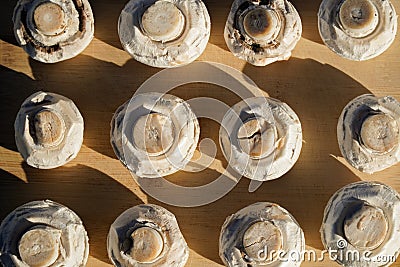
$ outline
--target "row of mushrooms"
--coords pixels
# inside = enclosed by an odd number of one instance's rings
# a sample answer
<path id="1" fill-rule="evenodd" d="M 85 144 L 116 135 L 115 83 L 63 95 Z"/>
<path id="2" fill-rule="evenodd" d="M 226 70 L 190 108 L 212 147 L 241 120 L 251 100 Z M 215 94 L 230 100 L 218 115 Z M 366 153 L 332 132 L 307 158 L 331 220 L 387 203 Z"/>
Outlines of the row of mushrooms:
<path id="1" fill-rule="evenodd" d="M 381 183 L 364 181 L 350 184 L 338 190 L 330 199 L 326 206 L 320 231 L 323 244 L 328 251 L 335 251 L 337 255 L 352 255 L 352 257 L 338 256 L 335 261 L 344 266 L 389 266 L 400 252 L 400 223 L 397 219 L 400 214 L 400 195 L 392 188 Z M 15 266 L 22 267 L 85 267 L 88 257 L 89 245 L 87 233 L 81 220 L 72 210 L 52 200 L 30 202 L 15 209 L 4 219 L 0 226 L 0 265 L 7 267 Z M 230 267 L 267 266 L 299 266 L 305 258 L 305 240 L 304 233 L 298 222 L 287 210 L 275 203 L 259 202 L 248 206 L 227 217 L 221 229 L 219 240 L 219 254 L 224 265 Z M 107 239 L 108 255 L 113 265 L 121 267 L 138 267 L 143 266 L 166 267 L 184 267 L 189 257 L 189 248 L 180 230 L 175 216 L 163 207 L 152 204 L 143 204 L 128 209 L 118 216 L 110 227 Z M 377 259 L 387 259 L 386 263 Z"/>
<path id="2" fill-rule="evenodd" d="M 135 60 L 153 67 L 166 68 L 182 66 L 191 63 L 203 53 L 209 40 L 211 24 L 207 8 L 201 0 L 130 0 L 121 12 L 118 22 L 118 33 L 123 47 Z M 15 8 L 13 18 L 15 35 L 18 42 L 31 57 L 42 62 L 53 63 L 71 58 L 79 54 L 88 46 L 94 35 L 94 18 L 89 2 L 85 0 L 19 0 Z M 225 25 L 224 36 L 228 48 L 236 56 L 256 66 L 264 66 L 273 62 L 288 59 L 301 37 L 302 31 L 301 18 L 293 5 L 288 0 L 234 0 Z M 318 13 L 319 31 L 323 41 L 334 53 L 351 60 L 366 60 L 380 55 L 393 43 L 397 29 L 397 17 L 394 9 L 389 0 L 323 0 Z"/>
<path id="3" fill-rule="evenodd" d="M 185 168 L 192 158 L 198 145 L 200 129 L 196 115 L 186 101 L 172 95 L 152 92 L 136 95 L 116 110 L 111 122 L 111 144 L 117 157 L 135 176 L 143 178 L 157 178 L 172 174 Z M 219 142 L 224 156 L 231 167 L 239 174 L 253 180 L 266 181 L 279 178 L 289 171 L 298 160 L 303 142 L 301 124 L 297 115 L 287 104 L 269 97 L 252 97 L 241 101 L 229 109 L 222 121 L 219 134 Z M 50 169 L 64 165 L 76 157 L 81 147 L 83 141 L 84 123 L 83 118 L 73 101 L 61 95 L 45 92 L 38 92 L 25 99 L 15 119 L 15 137 L 17 148 L 28 165 L 41 169 Z M 343 110 L 339 118 L 337 128 L 337 137 L 342 156 L 355 168 L 366 173 L 372 173 L 386 169 L 400 161 L 400 104 L 395 98 L 388 96 L 380 98 L 366 93 L 349 102 Z"/>

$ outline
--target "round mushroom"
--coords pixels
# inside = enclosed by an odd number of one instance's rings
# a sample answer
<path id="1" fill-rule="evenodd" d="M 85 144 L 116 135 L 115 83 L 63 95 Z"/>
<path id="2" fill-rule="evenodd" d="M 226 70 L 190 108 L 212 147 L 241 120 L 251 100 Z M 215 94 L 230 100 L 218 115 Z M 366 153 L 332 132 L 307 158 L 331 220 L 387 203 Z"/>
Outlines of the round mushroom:
<path id="1" fill-rule="evenodd" d="M 81 220 L 72 210 L 60 204 L 49 200 L 37 201 L 30 202 L 19 207 L 10 213 L 3 221 L 0 226 L 0 265 L 6 267 L 54 267 L 58 266 L 73 267 L 85 267 L 88 257 L 89 249 L 88 236 Z"/>
<path id="2" fill-rule="evenodd" d="M 265 181 L 279 178 L 290 170 L 298 159 L 302 145 L 302 132 L 300 120 L 292 109 L 286 104 L 272 98 L 266 97 L 254 97 L 242 101 L 233 106 L 225 115 L 220 128 L 220 143 L 222 151 L 230 166 L 243 176 L 254 180 Z"/>
<path id="3" fill-rule="evenodd" d="M 37 92 L 26 99 L 23 103 L 18 113 L 14 124 L 16 145 L 20 153 L 29 166 L 44 169 L 49 169 L 58 167 L 63 165 L 75 158 L 80 150 L 83 140 L 83 135 L 84 125 L 83 118 L 75 104 L 69 99 L 63 96 L 57 94 L 45 92 Z"/>
<path id="4" fill-rule="evenodd" d="M 296 266 L 300 266 L 301 262 L 301 256 L 305 248 L 305 244 L 304 233 L 295 219 L 288 211 L 276 204 L 265 202 L 259 202 L 246 207 L 237 212 L 226 219 L 222 227 L 219 242 L 219 254 L 225 266 L 246 267 L 250 266 L 254 267 L 267 265 L 273 267 Z M 300 257 L 293 257 L 294 253 Z"/>
<path id="5" fill-rule="evenodd" d="M 400 104 L 397 100 L 390 96 L 379 98 L 369 94 L 365 94 L 357 97 L 348 103 L 342 112 L 338 122 L 337 131 L 338 143 L 343 156 L 354 168 L 367 173 L 372 173 L 383 170 L 399 162 L 400 160 L 400 132 Z"/>
<path id="6" fill-rule="evenodd" d="M 199 138 L 200 130 L 197 118 L 187 103 L 178 97 L 166 94 L 154 93 L 146 93 L 136 95 L 131 99 L 118 108 L 113 117 L 111 124 L 111 144 L 117 157 L 129 170 L 139 177 L 146 178 L 156 178 L 168 175 L 183 169 L 192 157 L 197 146 Z"/>
<path id="7" fill-rule="evenodd" d="M 347 185 L 336 192 L 330 199 L 324 211 L 324 216 L 321 228 L 321 235 L 322 241 L 326 249 L 334 250 L 338 251 L 338 255 L 346 255 L 358 253 L 359 257 L 337 257 L 336 261 L 340 264 L 344 266 L 360 267 L 365 266 L 373 267 L 378 266 L 389 266 L 394 258 L 398 256 L 400 249 L 400 222 L 397 220 L 400 215 L 400 196 L 395 190 L 388 186 L 377 182 L 372 182 L 362 181 Z"/>
<path id="8" fill-rule="evenodd" d="M 189 250 L 185 240 L 181 233 L 175 217 L 171 212 L 159 206 L 150 204 L 143 204 L 131 208 L 122 213 L 111 225 L 107 240 L 108 255 L 114 265 L 122 267 L 139 267 L 143 266 L 154 267 L 184 267 L 189 255 Z"/>
<path id="9" fill-rule="evenodd" d="M 34 59 L 46 63 L 53 63 L 69 59 L 74 57 L 81 53 L 89 44 L 93 38 L 94 32 L 94 17 L 88 0 L 19 0 L 14 10 L 13 20 L 14 24 L 14 32 L 18 42 L 29 55 Z"/>
<path id="10" fill-rule="evenodd" d="M 289 59 L 292 51 L 300 39 L 302 31 L 302 26 L 300 16 L 294 7 L 289 1 L 285 0 L 260 1 L 256 0 L 234 0 L 226 24 L 224 34 L 226 43 L 230 51 L 237 57 L 247 61 L 247 62 L 256 66 L 263 66 L 277 61 Z"/>
<path id="11" fill-rule="evenodd" d="M 341 1 L 333 0 L 323 0 L 320 6 L 318 16 L 319 22 L 318 24 L 321 37 L 326 46 L 338 55 L 348 59 L 358 61 L 367 60 L 375 57 L 387 50 L 394 40 L 397 30 L 397 16 L 393 6 L 389 0 L 345 0 Z"/>
<path id="12" fill-rule="evenodd" d="M 202 54 L 205 49 L 209 39 L 211 23 L 207 8 L 201 0 L 130 0 L 126 5 L 119 17 L 118 30 L 121 43 L 125 50 L 136 60 L 144 64 L 161 68 L 166 68 L 182 66 L 192 62 Z"/>

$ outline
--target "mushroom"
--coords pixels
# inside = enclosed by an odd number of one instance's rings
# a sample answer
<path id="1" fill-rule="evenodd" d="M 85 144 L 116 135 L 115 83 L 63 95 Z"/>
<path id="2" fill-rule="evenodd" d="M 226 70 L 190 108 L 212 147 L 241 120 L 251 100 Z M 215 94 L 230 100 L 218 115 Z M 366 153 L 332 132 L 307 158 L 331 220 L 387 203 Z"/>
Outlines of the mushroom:
<path id="1" fill-rule="evenodd" d="M 226 43 L 230 51 L 237 57 L 247 61 L 247 62 L 256 66 L 264 66 L 277 61 L 289 59 L 292 51 L 300 39 L 302 31 L 302 26 L 300 16 L 292 4 L 286 0 L 272 0 L 268 1 L 252 0 L 234 0 L 225 27 L 224 35 Z"/>
<path id="2" fill-rule="evenodd" d="M 49 200 L 43 201 L 33 201 L 18 207 L 7 216 L 0 225 L 0 265 L 6 267 L 54 267 L 58 266 L 73 267 L 85 267 L 88 257 L 89 249 L 88 236 L 81 220 L 72 210 L 60 204 Z"/>
<path id="3" fill-rule="evenodd" d="M 338 122 L 337 131 L 338 143 L 343 156 L 354 168 L 367 173 L 372 173 L 383 170 L 399 162 L 400 160 L 399 132 L 400 118 L 400 104 L 397 100 L 390 96 L 379 98 L 369 94 L 365 94 L 357 97 L 348 103 L 342 112 Z"/>
<path id="4" fill-rule="evenodd" d="M 45 92 L 37 92 L 27 98 L 23 103 L 18 113 L 14 124 L 16 145 L 23 158 L 30 166 L 42 169 L 49 169 L 58 167 L 63 165 L 75 158 L 80 150 L 83 140 L 83 134 L 84 124 L 83 119 L 76 105 L 69 99 L 63 96 L 57 94 Z"/>
<path id="5" fill-rule="evenodd" d="M 326 46 L 338 55 L 351 60 L 359 61 L 371 59 L 383 53 L 393 43 L 397 30 L 397 16 L 393 6 L 389 0 L 345 0 L 341 1 L 335 0 L 323 0 L 320 6 L 318 16 L 319 23 L 318 24 L 321 37 Z"/>
<path id="6" fill-rule="evenodd" d="M 235 105 L 225 114 L 220 131 L 220 143 L 224 156 L 228 161 L 230 166 L 242 175 L 253 180 L 264 181 L 275 179 L 280 177 L 290 170 L 298 159 L 302 145 L 302 131 L 299 119 L 292 109 L 286 104 L 272 98 L 266 97 L 253 97 L 240 102 Z"/>
<path id="7" fill-rule="evenodd" d="M 347 185 L 336 192 L 330 199 L 325 209 L 321 230 L 321 235 L 322 241 L 326 249 L 331 250 L 336 250 L 338 255 L 346 255 L 358 253 L 358 257 L 337 257 L 336 261 L 343 266 L 352 266 L 356 267 L 367 266 L 389 266 L 398 255 L 400 250 L 400 222 L 397 220 L 400 215 L 400 196 L 395 190 L 388 186 L 378 182 L 361 181 Z"/>
<path id="8" fill-rule="evenodd" d="M 139 267 L 143 266 L 156 267 L 181 267 L 185 265 L 189 255 L 189 250 L 185 240 L 181 233 L 175 217 L 171 212 L 159 206 L 150 204 L 143 204 L 131 208 L 122 213 L 114 222 L 110 228 L 107 240 L 107 246 L 109 258 L 115 266 L 126 267 Z"/>
<path id="9" fill-rule="evenodd" d="M 181 66 L 190 63 L 200 56 L 204 51 L 209 40 L 211 23 L 209 15 L 205 5 L 201 0 L 130 0 L 126 5 L 119 17 L 118 30 L 121 43 L 125 50 L 136 60 L 144 64 L 161 68 L 167 68 Z"/>
<path id="10" fill-rule="evenodd" d="M 69 59 L 81 53 L 89 44 L 93 38 L 94 30 L 94 20 L 92 11 L 88 0 L 19 0 L 14 10 L 13 20 L 14 24 L 14 31 L 17 41 L 23 48 L 33 59 L 46 63 L 53 63 Z"/>
<path id="11" fill-rule="evenodd" d="M 295 219 L 288 211 L 276 204 L 265 202 L 259 202 L 246 207 L 237 212 L 226 219 L 222 227 L 219 242 L 219 254 L 225 266 L 237 267 L 262 266 L 281 267 L 288 266 L 292 267 L 301 265 L 301 256 L 305 248 L 305 244 L 304 233 Z M 298 254 L 298 258 L 292 256 Z"/>
<path id="12" fill-rule="evenodd" d="M 113 117 L 111 124 L 111 144 L 116 155 L 125 166 L 132 172 L 139 177 L 150 178 L 155 178 L 168 175 L 183 169 L 192 157 L 196 148 L 199 139 L 200 129 L 196 116 L 186 102 L 178 97 L 166 94 L 154 93 L 145 93 L 136 95 L 131 99 L 118 108 Z"/>

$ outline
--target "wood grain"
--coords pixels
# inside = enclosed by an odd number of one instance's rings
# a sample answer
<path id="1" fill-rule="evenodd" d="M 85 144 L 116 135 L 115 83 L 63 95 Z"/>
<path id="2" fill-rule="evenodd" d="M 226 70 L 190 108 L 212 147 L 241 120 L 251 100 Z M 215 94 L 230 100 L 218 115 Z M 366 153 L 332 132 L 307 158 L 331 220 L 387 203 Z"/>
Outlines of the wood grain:
<path id="1" fill-rule="evenodd" d="M 322 249 L 319 231 L 324 207 L 331 195 L 342 186 L 360 180 L 377 180 L 385 183 L 400 191 L 400 164 L 374 175 L 361 174 L 346 164 L 340 154 L 336 138 L 336 124 L 341 111 L 348 101 L 361 94 L 372 93 L 379 96 L 390 95 L 400 99 L 400 38 L 380 57 L 364 62 L 353 62 L 340 58 L 323 45 L 318 33 L 317 16 L 319 1 L 309 0 L 292 0 L 303 21 L 303 36 L 289 61 L 275 63 L 265 67 L 254 67 L 234 57 L 228 51 L 223 38 L 223 29 L 230 7 L 231 1 L 205 0 L 212 22 L 212 33 L 206 52 L 197 60 L 223 63 L 245 73 L 266 93 L 287 103 L 296 111 L 302 123 L 304 138 L 303 148 L 299 160 L 292 170 L 280 179 L 265 183 L 254 193 L 248 193 L 249 180 L 243 178 L 232 191 L 221 199 L 211 204 L 196 208 L 182 208 L 166 205 L 147 195 L 139 188 L 129 173 L 116 158 L 109 143 L 110 120 L 117 107 L 132 96 L 137 88 L 147 79 L 160 70 L 135 62 L 122 50 L 117 33 L 117 24 L 119 13 L 125 4 L 125 0 L 91 0 L 96 22 L 95 38 L 88 48 L 76 58 L 60 63 L 48 65 L 33 61 L 17 46 L 13 36 L 11 18 L 15 0 L 4 0 L 0 12 L 0 129 L 0 219 L 19 205 L 32 200 L 48 198 L 66 205 L 77 212 L 86 225 L 90 240 L 90 257 L 87 267 L 111 266 L 106 253 L 106 237 L 110 224 L 125 209 L 141 203 L 153 203 L 161 205 L 174 213 L 191 250 L 187 266 L 222 266 L 218 254 L 218 240 L 220 228 L 226 217 L 245 206 L 258 201 L 270 201 L 278 203 L 290 211 L 299 222 L 305 232 L 307 247 L 318 252 Z M 65 166 L 52 170 L 36 170 L 25 165 L 15 147 L 13 125 L 16 114 L 23 100 L 37 90 L 50 91 L 64 95 L 74 100 L 85 119 L 84 144 L 77 158 Z M 232 105 L 239 101 L 238 97 L 217 86 L 208 84 L 190 84 L 174 89 L 171 93 L 186 99 L 201 96 L 211 97 Z M 224 164 L 216 168 L 210 168 L 198 173 L 178 173 L 167 178 L 172 182 L 187 186 L 196 186 L 210 182 L 219 176 Z M 201 119 L 201 138 L 212 138 L 218 147 L 218 125 L 210 120 Z M 339 266 L 327 259 L 321 262 L 304 262 L 301 266 Z M 225 163 L 222 154 L 218 151 L 216 160 Z M 400 1 L 393 0 L 395 7 L 400 13 Z M 399 260 L 392 266 L 400 266 Z"/>

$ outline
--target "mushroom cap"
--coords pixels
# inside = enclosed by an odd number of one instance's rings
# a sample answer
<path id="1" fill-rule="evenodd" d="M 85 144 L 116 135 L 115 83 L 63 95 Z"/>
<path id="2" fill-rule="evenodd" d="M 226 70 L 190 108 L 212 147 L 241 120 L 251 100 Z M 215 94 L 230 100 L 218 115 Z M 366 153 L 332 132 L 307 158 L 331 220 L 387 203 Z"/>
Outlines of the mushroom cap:
<path id="1" fill-rule="evenodd" d="M 144 64 L 155 67 L 166 68 L 182 66 L 190 63 L 200 56 L 205 49 L 209 39 L 211 26 L 210 19 L 206 6 L 201 0 L 130 0 L 120 14 L 118 25 L 118 33 L 123 47 L 134 59 Z M 164 10 L 162 13 L 158 12 Z"/>
<path id="2" fill-rule="evenodd" d="M 302 132 L 300 120 L 292 109 L 286 104 L 272 98 L 266 97 L 255 97 L 243 100 L 232 107 L 225 115 L 222 122 L 220 130 L 220 143 L 222 151 L 230 166 L 239 173 L 244 176 L 251 179 L 261 181 L 265 181 L 279 178 L 291 169 L 298 159 L 302 145 Z"/>
<path id="3" fill-rule="evenodd" d="M 300 39 L 302 31 L 302 26 L 300 16 L 292 4 L 286 0 L 259 1 L 245 0 L 234 0 L 225 26 L 224 37 L 229 50 L 237 57 L 247 61 L 247 62 L 256 66 L 263 66 L 281 60 L 286 60 L 291 56 L 291 52 L 294 48 Z"/>
<path id="4" fill-rule="evenodd" d="M 18 42 L 29 55 L 34 59 L 46 63 L 53 63 L 69 59 L 74 57 L 81 53 L 89 44 L 93 38 L 94 34 L 94 17 L 88 0 L 66 0 L 68 1 L 58 0 L 45 1 L 39 0 L 19 0 L 16 5 L 14 10 L 13 19 L 15 36 Z"/>
<path id="5" fill-rule="evenodd" d="M 145 93 L 136 95 L 117 109 L 111 122 L 111 144 L 116 155 L 125 166 L 133 173 L 139 177 L 150 178 L 156 178 L 174 173 L 184 168 L 193 155 L 198 143 L 200 132 L 200 128 L 196 116 L 186 102 L 178 97 L 167 94 L 153 93 Z"/>
<path id="6" fill-rule="evenodd" d="M 320 6 L 318 16 L 319 23 L 318 24 L 321 37 L 326 46 L 338 55 L 348 59 L 358 61 L 367 60 L 375 57 L 387 50 L 394 40 L 397 30 L 397 16 L 393 6 L 389 0 L 347 0 L 343 1 L 331 0 L 323 0 Z"/>
<path id="7" fill-rule="evenodd" d="M 329 200 L 325 208 L 324 215 L 320 232 L 322 241 L 326 249 L 336 250 L 343 255 L 350 252 L 360 251 L 360 259 L 349 257 L 337 257 L 337 262 L 344 266 L 360 267 L 388 266 L 393 262 L 374 261 L 373 259 L 389 259 L 398 256 L 400 249 L 400 222 L 397 220 L 400 215 L 400 195 L 392 188 L 382 183 L 376 182 L 361 181 L 347 185 L 337 191 Z M 367 259 L 362 257 L 365 251 L 371 252 Z"/>
<path id="8" fill-rule="evenodd" d="M 109 258 L 115 266 L 128 267 L 134 266 L 137 267 L 146 266 L 169 267 L 182 267 L 185 265 L 189 255 L 189 249 L 183 236 L 180 231 L 178 224 L 174 215 L 167 210 L 159 206 L 151 204 L 143 204 L 131 208 L 122 213 L 111 225 L 107 240 L 107 246 Z M 144 257 L 147 255 L 136 253 L 134 247 L 135 243 L 139 249 L 145 248 L 151 257 Z M 137 237 L 143 237 L 138 240 L 134 239 Z M 160 244 L 160 235 L 163 243 Z M 136 254 L 132 255 L 133 250 Z M 143 242 L 149 242 L 144 245 Z"/>
<path id="9" fill-rule="evenodd" d="M 76 157 L 81 147 L 83 140 L 83 133 L 84 125 L 83 118 L 75 104 L 69 99 L 63 96 L 57 94 L 45 92 L 37 92 L 27 98 L 23 103 L 18 113 L 14 124 L 16 145 L 20 153 L 29 166 L 44 169 L 49 169 L 58 167 L 67 163 Z"/>
<path id="10" fill-rule="evenodd" d="M 339 119 L 337 127 L 337 136 L 340 149 L 343 156 L 354 168 L 367 173 L 372 173 L 383 170 L 399 162 L 400 160 L 400 127 L 400 104 L 397 100 L 390 96 L 379 98 L 369 94 L 365 94 L 358 97 L 349 102 L 343 110 Z"/>
<path id="11" fill-rule="evenodd" d="M 80 218 L 70 209 L 60 204 L 49 200 L 43 201 L 35 201 L 27 203 L 17 208 L 9 214 L 2 222 L 0 226 L 0 264 L 5 267 L 48 266 L 84 267 L 87 261 L 89 252 L 89 246 L 87 233 Z M 31 244 L 36 244 L 33 249 Z"/>
<path id="12" fill-rule="evenodd" d="M 267 265 L 272 267 L 281 266 L 300 266 L 301 261 L 295 261 L 292 257 L 284 258 L 273 258 L 270 253 L 281 255 L 281 252 L 295 252 L 301 255 L 305 248 L 305 244 L 304 233 L 295 219 L 288 211 L 276 204 L 265 202 L 259 202 L 246 207 L 237 212 L 226 219 L 222 227 L 219 240 L 219 254 L 223 262 L 227 266 L 236 266 L 240 267 L 255 266 L 263 266 Z M 277 249 L 274 253 L 271 249 Z"/>

